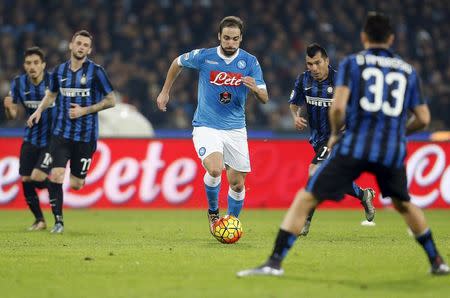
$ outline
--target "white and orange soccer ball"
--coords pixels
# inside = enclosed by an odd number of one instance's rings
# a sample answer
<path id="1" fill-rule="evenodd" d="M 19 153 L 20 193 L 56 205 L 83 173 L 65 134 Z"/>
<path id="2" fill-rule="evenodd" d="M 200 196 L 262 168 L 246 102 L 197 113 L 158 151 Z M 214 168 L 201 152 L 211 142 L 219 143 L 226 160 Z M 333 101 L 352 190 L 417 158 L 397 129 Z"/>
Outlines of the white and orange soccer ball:
<path id="1" fill-rule="evenodd" d="M 229 244 L 237 242 L 242 236 L 243 232 L 241 223 L 239 219 L 231 215 L 226 215 L 217 220 L 213 225 L 213 235 L 218 241 L 222 243 Z"/>

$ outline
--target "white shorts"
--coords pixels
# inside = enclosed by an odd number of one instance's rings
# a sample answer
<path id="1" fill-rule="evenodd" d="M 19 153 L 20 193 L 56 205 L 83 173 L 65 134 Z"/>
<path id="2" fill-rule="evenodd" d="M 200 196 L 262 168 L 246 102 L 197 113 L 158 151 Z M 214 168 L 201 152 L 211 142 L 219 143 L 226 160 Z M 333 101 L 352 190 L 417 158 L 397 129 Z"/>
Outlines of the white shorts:
<path id="1" fill-rule="evenodd" d="M 198 156 L 203 161 L 209 155 L 214 152 L 220 152 L 223 156 L 224 163 L 233 169 L 242 172 L 251 172 L 246 128 L 226 130 L 221 130 L 205 127 L 194 127 L 192 135 L 195 148 Z"/>

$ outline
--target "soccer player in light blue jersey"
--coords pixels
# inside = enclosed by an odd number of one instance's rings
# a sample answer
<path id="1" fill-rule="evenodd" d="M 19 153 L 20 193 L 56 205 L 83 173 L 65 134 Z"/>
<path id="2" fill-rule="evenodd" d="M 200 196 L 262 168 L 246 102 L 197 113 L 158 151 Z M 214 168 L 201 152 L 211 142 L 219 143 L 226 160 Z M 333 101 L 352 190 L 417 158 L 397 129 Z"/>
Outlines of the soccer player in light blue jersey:
<path id="1" fill-rule="evenodd" d="M 196 151 L 206 171 L 204 178 L 205 189 L 208 202 L 208 216 L 210 229 L 219 218 L 218 196 L 220 188 L 222 171 L 225 166 L 228 181 L 230 186 L 228 192 L 228 214 L 239 217 L 245 196 L 245 177 L 251 170 L 250 165 L 245 117 L 245 107 L 247 96 L 249 91 L 263 104 L 267 103 L 269 99 L 261 68 L 256 57 L 239 48 L 242 39 L 243 23 L 240 18 L 233 16 L 227 16 L 220 22 L 218 34 L 219 46 L 205 49 L 196 49 L 174 59 L 168 71 L 164 85 L 157 99 L 158 108 L 166 112 L 170 89 L 183 67 L 192 68 L 199 71 L 198 95 L 198 103 L 193 120 L 193 140 Z"/>

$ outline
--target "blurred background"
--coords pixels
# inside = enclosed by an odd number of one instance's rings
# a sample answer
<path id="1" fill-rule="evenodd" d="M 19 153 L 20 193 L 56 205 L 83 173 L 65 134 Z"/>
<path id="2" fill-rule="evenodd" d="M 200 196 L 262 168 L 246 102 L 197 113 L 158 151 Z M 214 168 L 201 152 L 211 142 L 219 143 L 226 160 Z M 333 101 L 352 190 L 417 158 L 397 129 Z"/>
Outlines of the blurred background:
<path id="1" fill-rule="evenodd" d="M 85 28 L 94 35 L 94 49 L 90 59 L 104 66 L 121 102 L 129 104 L 146 118 L 156 130 L 190 130 L 197 99 L 197 72 L 185 70 L 174 85 L 168 112 L 162 113 L 158 111 L 154 102 L 163 84 L 168 67 L 174 58 L 183 53 L 196 48 L 217 46 L 218 23 L 225 15 L 235 15 L 241 17 L 245 23 L 242 47 L 256 56 L 261 64 L 271 101 L 263 106 L 250 96 L 247 107 L 247 121 L 249 129 L 256 131 L 262 130 L 276 133 L 293 132 L 293 126 L 287 102 L 297 75 L 304 71 L 304 49 L 310 42 L 318 42 L 327 49 L 332 65 L 336 67 L 341 58 L 349 53 L 361 50 L 359 32 L 367 11 L 375 9 L 389 13 L 394 23 L 396 35 L 394 50 L 417 68 L 422 78 L 423 92 L 430 105 L 433 118 L 430 131 L 450 130 L 450 65 L 449 61 L 450 33 L 450 11 L 448 1 L 430 0 L 417 1 L 411 0 L 394 1 L 390 0 L 358 1 L 354 0 L 272 1 L 155 0 L 151 1 L 109 0 L 1 0 L 0 5 L 0 98 L 4 98 L 10 87 L 11 80 L 22 71 L 23 53 L 26 48 L 35 45 L 44 49 L 47 55 L 48 70 L 68 59 L 68 44 L 74 32 Z M 0 110 L 0 128 L 23 127 L 23 121 L 6 121 L 2 104 Z"/>

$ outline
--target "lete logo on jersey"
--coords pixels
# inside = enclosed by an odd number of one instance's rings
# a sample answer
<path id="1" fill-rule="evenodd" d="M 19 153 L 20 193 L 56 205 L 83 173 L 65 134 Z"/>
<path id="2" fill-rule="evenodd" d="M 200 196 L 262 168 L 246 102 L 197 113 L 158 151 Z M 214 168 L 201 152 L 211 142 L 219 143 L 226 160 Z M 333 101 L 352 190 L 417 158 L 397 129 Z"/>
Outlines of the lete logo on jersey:
<path id="1" fill-rule="evenodd" d="M 221 72 L 219 71 L 211 71 L 210 74 L 210 83 L 219 86 L 240 86 L 242 83 L 242 74 L 240 73 Z"/>

